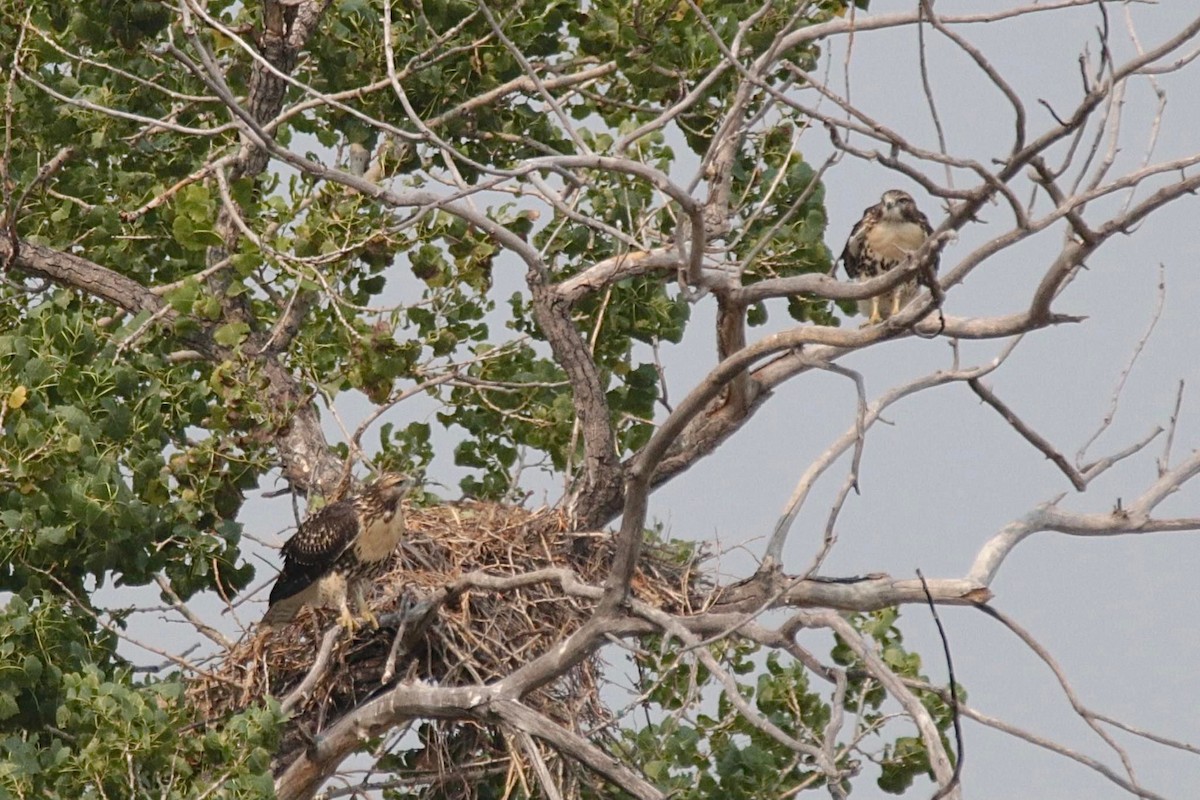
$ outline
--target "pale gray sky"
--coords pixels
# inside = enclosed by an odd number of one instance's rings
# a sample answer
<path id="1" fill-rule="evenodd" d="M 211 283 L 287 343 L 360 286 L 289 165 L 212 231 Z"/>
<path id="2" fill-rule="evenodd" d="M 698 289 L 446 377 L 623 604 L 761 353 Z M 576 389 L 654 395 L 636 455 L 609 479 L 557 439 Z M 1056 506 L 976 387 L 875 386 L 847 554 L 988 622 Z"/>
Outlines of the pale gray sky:
<path id="1" fill-rule="evenodd" d="M 883 571 L 899 576 L 957 577 L 965 573 L 979 547 L 1006 523 L 1066 491 L 1065 508 L 1103 512 L 1143 490 L 1154 478 L 1159 444 L 1097 481 L 1078 499 L 1066 479 L 960 383 L 927 392 L 896 405 L 868 436 L 861 477 L 862 497 L 851 497 L 838 525 L 839 541 L 823 572 L 838 576 Z M 1188 197 L 1163 210 L 1135 232 L 1104 247 L 1056 305 L 1059 311 L 1089 315 L 1085 323 L 1032 334 L 988 382 L 1005 401 L 1071 458 L 1107 413 L 1115 382 L 1153 316 L 1160 263 L 1166 266 L 1166 303 L 1156 329 L 1129 378 L 1113 425 L 1088 452 L 1093 457 L 1115 452 L 1168 421 L 1180 379 L 1189 384 L 1175 444 L 1176 459 L 1199 444 L 1200 333 L 1195 316 L 1200 291 L 1198 201 Z M 1084 704 L 1141 728 L 1200 745 L 1197 613 L 1200 543 L 1194 533 L 1089 540 L 1041 532 L 1020 545 L 998 574 L 994 605 L 1020 622 L 1057 657 Z M 854 387 L 843 377 L 808 374 L 784 387 L 738 436 L 655 496 L 651 512 L 670 521 L 674 533 L 719 538 L 725 546 L 745 542 L 757 557 L 803 468 L 854 421 Z M 977 709 L 1089 754 L 1120 772 L 1119 761 L 1072 711 L 1051 672 L 1013 634 L 977 611 L 942 608 L 958 675 Z M 1086 45 L 1095 53 L 1099 12 L 1092 8 L 960 29 L 1024 97 L 1043 98 L 1065 114 L 1082 96 L 1077 58 Z M 1124 792 L 1086 768 L 968 721 L 966 731 L 965 796 L 989 800 L 1128 797 Z M 851 60 L 851 95 L 858 108 L 930 149 L 938 148 L 920 83 L 916 31 L 911 29 L 859 35 Z M 1004 153 L 1012 137 L 1011 111 L 1000 95 L 956 48 L 928 30 L 930 78 L 950 152 L 985 159 Z M 1063 234 L 1058 228 L 997 256 L 950 293 L 945 308 L 954 315 L 1009 313 L 1022 309 Z M 836 253 L 863 208 L 892 186 L 911 191 L 936 226 L 943 212 L 916 185 L 879 165 L 846 158 L 827 175 L 828 244 Z M 906 340 L 875 347 L 841 363 L 863 372 L 871 398 L 904 380 L 950 364 L 945 341 Z M 1200 64 L 1159 80 L 1169 95 L 1155 161 L 1194 152 L 1200 140 Z M 1118 734 L 1146 787 L 1170 797 L 1200 797 L 1200 758 Z M 813 556 L 847 458 L 813 492 L 789 539 L 784 569 L 802 570 Z M 1129 93 L 1117 171 L 1142 160 L 1157 99 L 1145 81 Z M 1170 2 L 1133 8 L 1139 36 L 1147 47 L 1178 31 L 1198 11 L 1195 3 Z M 944 679 L 934 626 L 926 610 L 909 606 L 901 619 L 907 643 L 923 654 L 929 674 Z M 943 271 L 1010 220 L 1006 209 L 992 207 L 942 253 Z M 1200 508 L 1200 488 L 1190 485 L 1167 503 L 1163 513 L 1194 516 Z M 815 130 L 800 142 L 807 160 L 817 164 L 830 150 L 823 131 Z M 1131 54 L 1119 6 L 1110 9 L 1117 59 Z M 842 89 L 845 40 L 829 45 L 833 88 Z M 998 342 L 963 347 L 964 363 L 984 361 L 999 350 Z M 980 11 L 1000 4 L 944 1 L 936 5 L 941 14 Z M 1031 131 L 1051 123 L 1047 110 L 1028 103 Z M 872 14 L 911 9 L 911 2 L 872 2 Z M 715 356 L 699 349 L 688 353 L 699 373 Z M 749 558 L 730 555 L 728 571 L 746 575 Z M 885 797 L 873 784 L 859 782 L 854 796 Z"/>

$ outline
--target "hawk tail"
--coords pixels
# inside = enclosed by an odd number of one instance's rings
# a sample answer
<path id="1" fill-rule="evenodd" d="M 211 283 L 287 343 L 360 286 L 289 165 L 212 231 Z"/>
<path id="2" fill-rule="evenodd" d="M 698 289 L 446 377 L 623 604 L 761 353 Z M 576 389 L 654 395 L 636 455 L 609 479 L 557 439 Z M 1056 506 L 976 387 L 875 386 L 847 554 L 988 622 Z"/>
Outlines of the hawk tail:
<path id="1" fill-rule="evenodd" d="M 260 624 L 266 626 L 278 626 L 287 624 L 293 619 L 304 604 L 304 600 L 296 595 L 292 595 L 270 606 L 263 617 Z"/>

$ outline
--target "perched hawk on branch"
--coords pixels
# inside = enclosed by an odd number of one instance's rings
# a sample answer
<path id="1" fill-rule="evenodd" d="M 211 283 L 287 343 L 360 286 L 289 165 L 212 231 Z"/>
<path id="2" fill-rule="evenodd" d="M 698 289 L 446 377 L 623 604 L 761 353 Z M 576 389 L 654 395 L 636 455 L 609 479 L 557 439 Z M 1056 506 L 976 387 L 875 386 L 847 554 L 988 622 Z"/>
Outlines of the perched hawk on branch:
<path id="1" fill-rule="evenodd" d="M 866 209 L 862 217 L 854 226 L 840 258 L 850 279 L 865 280 L 884 274 L 903 263 L 906 257 L 920 248 L 933 231 L 926 216 L 918 210 L 912 197 L 907 192 L 892 189 L 884 193 L 879 203 Z M 916 293 L 918 278 L 914 277 L 889 290 L 858 303 L 860 312 L 868 317 L 868 324 L 875 324 L 896 314 L 909 302 Z M 932 255 L 931 271 L 936 273 L 938 257 L 936 252 Z"/>
<path id="2" fill-rule="evenodd" d="M 280 625 L 289 622 L 304 605 L 338 608 L 340 622 L 351 631 L 358 622 L 350 611 L 348 600 L 352 596 L 359 616 L 377 627 L 378 622 L 366 604 L 365 593 L 369 582 L 383 572 L 404 531 L 401 501 L 413 482 L 403 474 L 387 473 L 354 497 L 348 497 L 323 507 L 303 522 L 297 532 L 283 545 L 284 566 L 270 594 L 268 609 L 263 619 L 265 625 Z"/>

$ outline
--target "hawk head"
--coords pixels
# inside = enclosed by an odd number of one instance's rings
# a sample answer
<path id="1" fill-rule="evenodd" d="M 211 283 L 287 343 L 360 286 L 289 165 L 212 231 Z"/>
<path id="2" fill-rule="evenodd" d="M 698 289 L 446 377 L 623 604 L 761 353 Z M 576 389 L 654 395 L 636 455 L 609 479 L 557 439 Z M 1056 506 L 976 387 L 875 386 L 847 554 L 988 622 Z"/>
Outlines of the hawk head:
<path id="1" fill-rule="evenodd" d="M 393 507 L 401 501 L 414 482 L 408 475 L 401 473 L 384 473 L 369 489 L 382 501 L 385 506 Z"/>
<path id="2" fill-rule="evenodd" d="M 882 219 L 896 222 L 917 220 L 919 214 L 914 199 L 905 191 L 892 189 L 882 195 L 880 205 Z"/>

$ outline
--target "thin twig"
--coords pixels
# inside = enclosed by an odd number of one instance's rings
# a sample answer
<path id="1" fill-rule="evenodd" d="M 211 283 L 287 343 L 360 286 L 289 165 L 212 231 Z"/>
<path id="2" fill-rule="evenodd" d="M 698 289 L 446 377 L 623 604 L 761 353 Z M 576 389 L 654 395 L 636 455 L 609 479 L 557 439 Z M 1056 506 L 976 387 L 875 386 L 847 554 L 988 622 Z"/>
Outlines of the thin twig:
<path id="1" fill-rule="evenodd" d="M 1018 433 L 1056 465 L 1068 478 L 1076 489 L 1081 492 L 1086 490 L 1087 480 L 1065 457 L 1054 448 L 1052 444 L 1029 426 L 977 378 L 971 378 L 966 382 L 978 397 L 998 412 Z"/>
<path id="2" fill-rule="evenodd" d="M 940 152 L 944 155 L 948 154 L 945 133 L 937 108 L 929 78 L 927 51 L 925 40 L 925 26 L 923 21 L 918 21 L 917 27 L 919 67 L 923 91 L 937 138 Z M 934 14 L 930 0 L 921 0 L 919 5 L 920 15 L 924 20 L 933 20 Z M 946 183 L 949 188 L 954 188 L 953 173 L 949 164 L 944 164 Z"/>
<path id="3" fill-rule="evenodd" d="M 287 714 L 304 702 L 329 669 L 332 655 L 335 646 L 345 631 L 340 624 L 335 624 L 329 628 L 323 636 L 314 661 L 304 678 L 282 701 L 280 705 L 282 713 Z"/>
<path id="4" fill-rule="evenodd" d="M 536 776 L 545 793 L 548 800 L 563 800 L 563 796 L 544 759 L 529 733 L 522 731 L 517 731 L 516 738 L 521 748 L 525 752 L 533 767 Z"/>
<path id="5" fill-rule="evenodd" d="M 1077 453 L 1075 459 L 1077 464 L 1082 462 L 1086 452 L 1102 433 L 1110 427 L 1115 417 L 1123 390 L 1128 378 L 1156 327 L 1161 317 L 1165 302 L 1166 291 L 1165 266 L 1160 262 L 1158 287 L 1156 303 L 1146 330 L 1135 346 L 1129 360 L 1119 375 L 1110 400 L 1109 408 L 1097 429 L 1084 443 Z"/>
<path id="6" fill-rule="evenodd" d="M 197 631 L 227 651 L 233 649 L 233 642 L 219 631 L 206 623 L 197 616 L 191 610 L 180 598 L 164 575 L 158 573 L 154 579 L 170 605 L 189 622 L 190 622 Z"/>
<path id="7" fill-rule="evenodd" d="M 1045 648 L 1026 630 L 1014 620 L 995 608 L 985 603 L 979 603 L 978 608 L 1002 624 L 1017 636 L 1050 668 L 1071 705 L 1075 711 L 1084 721 L 1115 753 L 1121 761 L 1131 785 L 1141 794 L 1141 789 L 1128 754 L 1097 722 L 1094 713 L 1080 701 L 1061 667 Z"/>
<path id="8" fill-rule="evenodd" d="M 960 719 L 957 687 L 948 640 L 927 583 L 921 570 L 917 568 L 916 573 L 920 581 L 927 600 L 928 607 L 935 623 L 941 641 L 948 674 L 949 701 L 956 743 L 956 755 L 953 774 L 950 782 L 939 789 L 931 800 L 940 800 L 948 795 L 960 782 L 963 763 L 965 759 L 965 751 Z"/>
<path id="9" fill-rule="evenodd" d="M 1174 407 L 1168 423 L 1167 436 L 1162 455 L 1157 462 L 1159 477 L 1163 475 L 1170 470 L 1170 458 L 1183 398 L 1185 384 L 1184 380 L 1180 380 L 1177 391 Z"/>

